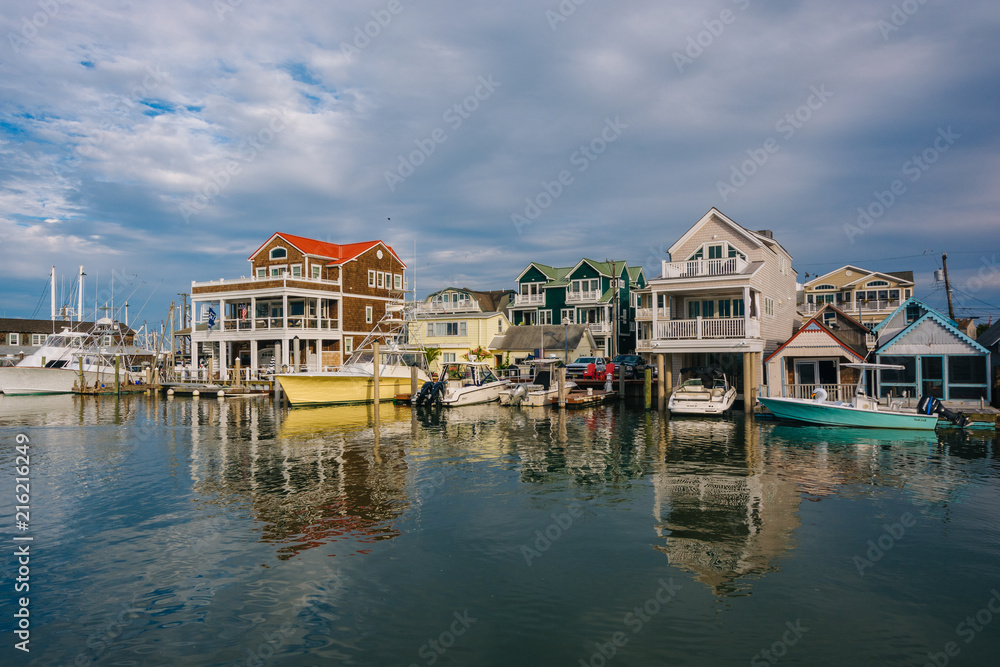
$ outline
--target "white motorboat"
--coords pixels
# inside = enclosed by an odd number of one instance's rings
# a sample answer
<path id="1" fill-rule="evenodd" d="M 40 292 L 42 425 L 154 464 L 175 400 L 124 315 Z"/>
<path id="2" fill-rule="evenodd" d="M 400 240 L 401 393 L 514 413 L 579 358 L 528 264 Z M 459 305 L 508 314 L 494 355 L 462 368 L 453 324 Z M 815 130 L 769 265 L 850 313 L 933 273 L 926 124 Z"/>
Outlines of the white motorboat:
<path id="1" fill-rule="evenodd" d="M 101 318 L 90 332 L 72 331 L 68 329 L 48 335 L 42 345 L 15 366 L 0 368 L 0 391 L 7 395 L 18 395 L 72 393 L 83 388 L 113 383 L 115 378 L 115 362 L 116 346 L 102 346 L 108 337 L 119 335 L 117 324 L 108 318 Z M 119 365 L 120 371 L 119 379 L 130 383 L 134 380 L 127 369 L 131 365 L 128 360 L 122 359 Z"/>
<path id="2" fill-rule="evenodd" d="M 510 381 L 498 379 L 486 362 L 453 362 L 445 365 L 439 381 L 425 383 L 414 401 L 416 405 L 432 405 L 436 404 L 451 407 L 486 403 L 498 400 L 501 392 L 510 387 Z"/>
<path id="3" fill-rule="evenodd" d="M 511 385 L 508 389 L 501 391 L 499 398 L 501 405 L 522 405 L 532 407 L 540 407 L 554 404 L 558 402 L 558 385 L 555 375 L 557 359 L 538 359 L 532 361 L 534 368 L 534 373 L 530 382 Z M 567 391 L 574 389 L 577 385 L 572 381 L 566 381 Z"/>
<path id="4" fill-rule="evenodd" d="M 720 368 L 704 367 L 681 368 L 682 383 L 671 395 L 668 402 L 668 410 L 674 414 L 709 415 L 720 415 L 731 409 L 737 394 L 736 389 L 730 385 L 724 372 Z"/>

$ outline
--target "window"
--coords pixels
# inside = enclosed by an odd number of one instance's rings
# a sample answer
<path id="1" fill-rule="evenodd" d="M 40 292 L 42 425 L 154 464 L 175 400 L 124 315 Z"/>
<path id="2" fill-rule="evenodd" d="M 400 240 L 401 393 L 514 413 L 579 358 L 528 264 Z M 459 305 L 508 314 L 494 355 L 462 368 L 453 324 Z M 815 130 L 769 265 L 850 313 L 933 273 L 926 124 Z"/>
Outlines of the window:
<path id="1" fill-rule="evenodd" d="M 426 337 L 431 337 L 435 335 L 434 332 L 434 323 L 428 323 L 427 325 Z"/>
<path id="2" fill-rule="evenodd" d="M 442 356 L 442 363 L 446 364 L 449 363 L 453 363 L 457 361 L 456 357 L 457 353 L 442 353 L 441 358 Z"/>
<path id="3" fill-rule="evenodd" d="M 703 300 L 701 306 L 701 311 L 702 317 L 707 318 L 711 318 L 715 316 L 715 300 Z"/>
<path id="4" fill-rule="evenodd" d="M 876 281 L 871 281 L 865 284 L 865 287 L 886 287 L 890 284 L 884 280 L 874 280 Z"/>
<path id="5" fill-rule="evenodd" d="M 708 259 L 721 259 L 723 255 L 723 245 L 719 244 L 708 246 Z"/>
<path id="6" fill-rule="evenodd" d="M 7 344 L 9 345 L 16 346 L 20 345 L 20 333 L 8 333 L 7 338 Z"/>
<path id="7" fill-rule="evenodd" d="M 503 333 L 504 325 L 503 320 L 502 318 L 498 318 L 497 322 L 498 326 L 498 333 Z"/>
<path id="8" fill-rule="evenodd" d="M 583 280 L 576 280 L 572 281 L 570 290 L 572 293 L 589 292 L 598 292 L 600 289 L 600 279 L 585 279 Z"/>
<path id="9" fill-rule="evenodd" d="M 31 334 L 31 346 L 39 346 L 43 344 L 45 338 L 45 334 Z"/>
<path id="10" fill-rule="evenodd" d="M 403 278 L 402 274 L 394 274 L 394 279 L 393 286 L 394 284 L 394 289 L 398 290 L 402 290 L 402 278 Z"/>
<path id="11" fill-rule="evenodd" d="M 276 247 L 271 249 L 269 257 L 273 260 L 278 259 L 283 259 L 287 258 L 287 250 L 282 247 Z"/>
<path id="12" fill-rule="evenodd" d="M 285 275 L 288 269 L 284 266 L 277 266 L 275 267 L 271 267 L 271 276 L 275 277 L 275 276 L 279 277 Z"/>
<path id="13" fill-rule="evenodd" d="M 910 298 L 911 294 L 911 290 L 910 289 L 906 289 L 904 292 L 904 298 Z"/>
<path id="14" fill-rule="evenodd" d="M 895 357 L 891 356 L 877 358 L 878 363 L 897 365 L 901 365 L 905 368 L 898 370 L 879 370 L 879 396 L 884 397 L 892 396 L 899 397 L 906 395 L 912 397 L 917 396 L 916 386 L 917 370 L 916 357 L 912 356 Z"/>
<path id="15" fill-rule="evenodd" d="M 265 278 L 267 275 L 267 269 L 263 267 L 261 267 L 256 269 L 256 276 L 259 278 Z"/>
<path id="16" fill-rule="evenodd" d="M 366 323 L 373 323 L 373 306 L 366 306 L 365 311 Z"/>
<path id="17" fill-rule="evenodd" d="M 888 296 L 890 300 L 898 301 L 899 299 L 899 295 L 900 293 L 898 289 L 891 289 L 893 290 L 888 290 Z"/>
<path id="18" fill-rule="evenodd" d="M 349 337 L 344 339 L 344 350 L 345 354 L 351 354 L 353 351 L 353 338 Z"/>
<path id="19" fill-rule="evenodd" d="M 830 284 L 822 284 L 824 285 L 819 285 L 814 287 L 813 289 L 816 290 L 834 290 L 838 289 L 834 285 Z"/>
<path id="20" fill-rule="evenodd" d="M 745 313 L 745 301 L 741 298 L 732 300 L 733 313 L 733 317 L 744 317 Z"/>
<path id="21" fill-rule="evenodd" d="M 291 272 L 292 276 L 294 276 L 298 277 L 302 275 L 302 266 L 300 265 L 293 265 L 291 268 Z"/>
<path id="22" fill-rule="evenodd" d="M 920 307 L 914 304 L 906 306 L 906 323 L 910 324 L 917 320 L 921 316 L 921 312 Z"/>
<path id="23" fill-rule="evenodd" d="M 380 272 L 377 272 L 376 276 L 377 280 L 377 284 L 376 287 L 380 289 L 385 287 L 384 286 L 384 273 Z"/>
<path id="24" fill-rule="evenodd" d="M 787 275 L 787 270 L 788 268 L 786 259 L 784 257 L 780 257 L 780 271 L 782 275 Z"/>
<path id="25" fill-rule="evenodd" d="M 318 265 L 311 265 L 311 274 L 313 279 L 318 279 L 321 277 L 321 273 L 322 267 Z"/>
<path id="26" fill-rule="evenodd" d="M 375 287 L 376 283 L 376 272 L 373 270 L 368 270 L 368 287 Z"/>
<path id="27" fill-rule="evenodd" d="M 560 315 L 560 323 L 564 324 L 568 323 L 570 324 L 574 323 L 575 313 L 575 309 L 562 309 Z"/>
<path id="28" fill-rule="evenodd" d="M 979 355 L 957 355 L 948 357 L 948 376 L 950 384 L 981 385 L 986 385 L 987 381 L 986 362 L 986 357 Z"/>
<path id="29" fill-rule="evenodd" d="M 718 316 L 721 318 L 727 318 L 731 317 L 731 300 L 727 299 L 723 299 L 718 302 L 719 309 L 718 312 Z"/>
<path id="30" fill-rule="evenodd" d="M 701 303 L 697 301 L 688 301 L 688 318 L 693 319 L 701 315 L 701 311 L 700 309 Z"/>
<path id="31" fill-rule="evenodd" d="M 742 252 L 727 242 L 722 244 L 716 243 L 706 244 L 698 248 L 688 259 L 689 261 L 705 259 L 707 253 L 707 259 L 739 258 L 745 261 L 747 256 Z"/>
<path id="32" fill-rule="evenodd" d="M 463 336 L 467 335 L 467 322 L 437 322 L 435 323 L 428 323 L 428 336 Z"/>
<path id="33" fill-rule="evenodd" d="M 775 314 L 774 306 L 774 302 L 773 298 L 765 296 L 764 301 L 764 311 L 767 316 L 773 317 Z"/>

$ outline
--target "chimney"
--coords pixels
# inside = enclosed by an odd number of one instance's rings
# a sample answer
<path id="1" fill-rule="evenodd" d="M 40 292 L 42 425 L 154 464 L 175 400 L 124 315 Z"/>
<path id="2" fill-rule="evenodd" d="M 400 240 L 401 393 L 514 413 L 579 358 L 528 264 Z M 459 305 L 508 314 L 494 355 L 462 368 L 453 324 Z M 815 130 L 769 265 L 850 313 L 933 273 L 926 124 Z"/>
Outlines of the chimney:
<path id="1" fill-rule="evenodd" d="M 773 240 L 773 232 L 770 230 L 759 230 L 755 232 L 760 235 Z"/>

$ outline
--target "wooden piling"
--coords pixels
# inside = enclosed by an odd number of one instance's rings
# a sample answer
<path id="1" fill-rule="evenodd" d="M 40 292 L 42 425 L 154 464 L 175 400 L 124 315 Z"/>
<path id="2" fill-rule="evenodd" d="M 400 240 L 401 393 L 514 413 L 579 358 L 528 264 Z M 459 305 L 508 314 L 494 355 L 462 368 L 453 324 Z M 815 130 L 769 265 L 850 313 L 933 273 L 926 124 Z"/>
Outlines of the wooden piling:
<path id="1" fill-rule="evenodd" d="M 648 365 L 645 369 L 644 386 L 644 405 L 646 410 L 650 410 L 652 407 L 652 369 Z"/>
<path id="2" fill-rule="evenodd" d="M 373 346 L 373 393 L 374 415 L 375 423 L 379 423 L 380 393 L 380 344 L 374 341 Z"/>
<path id="3" fill-rule="evenodd" d="M 665 365 L 664 358 L 665 355 L 661 353 L 657 355 L 657 372 L 658 376 L 657 381 L 658 410 L 662 412 L 666 407 L 666 401 L 667 397 L 666 390 Z"/>
<path id="4" fill-rule="evenodd" d="M 619 367 L 615 369 L 618 373 L 618 386 L 619 400 L 623 402 L 625 399 L 625 376 L 624 369 Z"/>
<path id="5" fill-rule="evenodd" d="M 558 404 L 560 408 L 565 408 L 567 399 L 566 378 L 566 367 L 558 368 L 557 375 L 558 399 Z"/>
<path id="6" fill-rule="evenodd" d="M 121 384 L 120 369 L 120 365 L 121 359 L 120 354 L 116 353 L 115 358 L 115 394 L 117 397 L 120 393 Z"/>
<path id="7" fill-rule="evenodd" d="M 418 370 L 416 366 L 410 366 L 410 381 L 411 397 L 411 401 L 415 400 L 418 392 L 418 385 L 417 370 Z"/>

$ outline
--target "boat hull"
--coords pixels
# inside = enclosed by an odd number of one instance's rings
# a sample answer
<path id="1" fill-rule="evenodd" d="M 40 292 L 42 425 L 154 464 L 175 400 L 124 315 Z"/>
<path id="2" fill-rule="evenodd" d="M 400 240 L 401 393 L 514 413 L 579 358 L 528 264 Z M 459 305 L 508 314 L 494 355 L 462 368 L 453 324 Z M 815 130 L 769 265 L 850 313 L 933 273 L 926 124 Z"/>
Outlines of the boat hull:
<path id="1" fill-rule="evenodd" d="M 506 380 L 481 386 L 462 387 L 458 389 L 449 391 L 442 400 L 442 405 L 446 407 L 456 407 L 493 402 L 498 400 L 502 392 L 508 389 L 510 385 Z"/>
<path id="2" fill-rule="evenodd" d="M 668 409 L 672 414 L 691 415 L 720 415 L 731 409 L 736 397 L 735 389 L 731 389 L 720 397 L 698 398 L 686 398 L 684 394 L 675 392 L 668 401 Z"/>
<path id="3" fill-rule="evenodd" d="M 80 374 L 79 370 L 15 366 L 0 368 L 0 391 L 6 395 L 24 395 L 74 393 L 78 390 L 78 386 Z M 94 386 L 98 379 L 98 372 L 84 370 L 84 378 L 87 386 Z M 114 384 L 113 369 L 111 376 L 104 372 L 101 377 L 106 384 Z"/>
<path id="4" fill-rule="evenodd" d="M 821 425 L 908 430 L 935 430 L 937 423 L 937 415 L 931 416 L 890 411 L 864 410 L 824 403 L 819 403 L 796 399 L 764 397 L 758 399 L 776 418 Z"/>
<path id="5" fill-rule="evenodd" d="M 285 374 L 275 376 L 292 406 L 305 405 L 326 405 L 371 403 L 375 402 L 374 383 L 372 376 L 328 373 L 304 374 Z M 411 392 L 411 381 L 408 370 L 405 377 L 390 375 L 380 377 L 378 401 L 391 401 L 396 394 Z M 418 377 L 418 387 L 426 380 L 426 376 Z"/>

